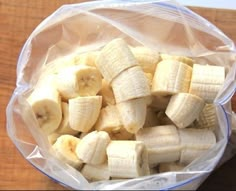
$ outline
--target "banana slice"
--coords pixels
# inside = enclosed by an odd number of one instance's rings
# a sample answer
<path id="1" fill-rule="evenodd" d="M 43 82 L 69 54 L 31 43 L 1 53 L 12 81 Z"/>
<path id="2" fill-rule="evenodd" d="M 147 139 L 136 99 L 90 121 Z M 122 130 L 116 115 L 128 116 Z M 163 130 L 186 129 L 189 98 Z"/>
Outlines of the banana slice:
<path id="1" fill-rule="evenodd" d="M 194 60 L 188 57 L 182 56 L 173 55 L 167 54 L 162 54 L 164 53 L 160 54 L 162 60 L 175 60 L 186 64 L 192 67 L 194 63 Z"/>
<path id="2" fill-rule="evenodd" d="M 62 96 L 63 98 L 67 99 L 74 98 L 78 96 L 93 96 L 97 94 L 101 88 L 102 84 L 102 78 L 98 70 L 94 67 L 87 66 L 83 65 L 75 65 L 77 66 L 72 66 L 65 69 L 58 74 L 57 81 L 57 85 L 58 90 Z"/>
<path id="3" fill-rule="evenodd" d="M 160 125 L 160 123 L 157 117 L 157 114 L 153 108 L 149 107 L 147 107 L 147 110 L 145 122 L 143 126 L 144 128 L 156 126 Z"/>
<path id="4" fill-rule="evenodd" d="M 109 134 L 111 139 L 114 140 L 134 140 L 134 134 L 130 133 L 122 126 L 119 130 L 110 132 Z"/>
<path id="5" fill-rule="evenodd" d="M 145 98 L 137 98 L 139 99 L 134 99 L 118 103 L 116 106 L 119 112 L 119 114 L 121 118 L 122 123 L 127 131 L 131 133 L 135 133 L 140 129 L 142 128 L 145 122 L 146 116 L 147 107 L 146 100 Z"/>
<path id="6" fill-rule="evenodd" d="M 167 162 L 171 162 L 178 161 L 180 157 L 180 140 L 177 129 L 174 125 L 166 125 L 164 126 L 158 126 L 140 129 L 136 135 L 136 139 L 137 141 L 141 141 L 146 145 L 148 152 L 149 167 L 153 167 L 160 163 Z"/>
<path id="7" fill-rule="evenodd" d="M 164 61 L 159 62 L 156 68 L 152 84 L 152 94 L 155 95 L 171 95 L 177 93 L 184 92 L 188 92 L 192 73 L 192 68 L 189 66 L 183 63 L 173 60 L 162 60 Z"/>
<path id="8" fill-rule="evenodd" d="M 44 87 L 42 86 L 38 86 L 31 94 L 28 98 L 27 100 L 31 106 L 39 125 L 39 126 L 43 131 L 45 133 L 49 135 L 57 129 L 61 121 L 62 117 L 61 102 L 61 98 L 57 90 L 53 88 L 54 87 L 49 85 L 49 86 L 45 85 Z"/>
<path id="9" fill-rule="evenodd" d="M 82 175 L 88 180 L 92 182 L 93 181 L 105 180 L 109 180 L 110 178 L 110 174 L 109 172 L 107 163 L 102 163 L 104 164 L 97 165 L 85 164 L 82 170 L 81 171 Z"/>
<path id="10" fill-rule="evenodd" d="M 120 74 L 120 73 L 129 68 L 138 65 L 137 61 L 128 46 L 126 42 L 122 39 L 118 38 L 119 39 L 115 39 L 108 43 L 107 44 L 101 51 L 96 61 L 96 65 L 98 69 L 99 69 L 105 80 L 109 83 Z"/>
<path id="11" fill-rule="evenodd" d="M 187 129 L 180 129 L 179 131 L 181 143 L 181 148 L 182 148 L 181 152 L 180 161 L 181 164 L 186 164 L 186 165 L 190 163 L 194 160 L 199 157 L 205 152 L 216 144 L 216 139 L 215 135 L 211 130 L 203 129 L 197 129 L 189 128 Z"/>
<path id="12" fill-rule="evenodd" d="M 101 95 L 103 97 L 102 102 L 102 106 L 104 107 L 108 105 L 114 105 L 116 104 L 114 94 L 111 86 L 106 80 L 102 79 L 102 85 L 101 89 L 98 93 L 98 95 Z"/>
<path id="13" fill-rule="evenodd" d="M 66 134 L 75 135 L 79 132 L 75 130 L 70 127 L 69 122 L 69 108 L 68 103 L 64 102 L 61 103 L 62 109 L 62 119 L 60 124 L 57 130 L 55 131 L 59 134 Z"/>
<path id="14" fill-rule="evenodd" d="M 142 176 L 149 175 L 150 173 L 148 165 L 148 156 L 146 148 L 144 144 L 140 141 L 111 141 L 107 148 L 108 163 L 108 167 L 110 174 L 111 177 L 122 178 L 134 178 Z"/>
<path id="15" fill-rule="evenodd" d="M 184 128 L 188 126 L 198 117 L 200 113 L 203 109 L 205 105 L 205 104 L 204 100 L 197 96 L 191 94 L 185 93 L 180 93 L 172 96 L 168 105 L 165 112 L 168 117 L 174 122 L 176 126 L 180 128 Z"/>
<path id="16" fill-rule="evenodd" d="M 78 169 L 80 169 L 82 166 L 82 161 L 76 156 L 75 151 L 77 145 L 80 144 L 80 139 L 77 138 L 71 135 L 61 135 L 61 136 L 57 138 L 56 142 L 52 146 L 55 152 L 56 157 L 57 157 L 64 162 Z"/>
<path id="17" fill-rule="evenodd" d="M 94 131 L 86 135 L 81 139 L 80 144 L 77 145 L 76 150 L 75 152 L 79 159 L 85 163 L 95 165 L 104 163 L 106 160 L 106 148 L 110 141 L 110 138 L 107 132 L 103 131 Z"/>
<path id="18" fill-rule="evenodd" d="M 123 125 L 120 118 L 117 107 L 113 105 L 109 105 L 104 108 L 102 108 L 98 119 L 95 125 L 95 129 L 99 131 L 105 131 L 109 133 L 110 135 L 110 133 L 119 131 L 123 126 Z"/>
<path id="19" fill-rule="evenodd" d="M 205 128 L 213 131 L 216 127 L 217 126 L 217 122 L 216 109 L 214 104 L 206 104 L 196 121 L 196 128 Z"/>
<path id="20" fill-rule="evenodd" d="M 203 65 L 198 64 L 194 64 L 193 67 L 192 79 L 191 80 L 189 92 L 198 96 L 205 100 L 208 103 L 213 103 L 213 102 L 225 79 L 225 68 L 221 66 Z"/>
<path id="21" fill-rule="evenodd" d="M 147 79 L 150 89 L 151 89 L 152 85 L 153 75 L 152 73 L 145 73 L 147 72 L 144 73 Z"/>
<path id="22" fill-rule="evenodd" d="M 112 86 L 116 102 L 117 103 L 123 102 L 132 99 L 148 96 L 150 95 L 150 90 L 147 78 L 146 79 L 145 75 L 140 66 L 136 66 L 128 69 L 119 74 L 112 82 L 111 85 Z"/>
<path id="23" fill-rule="evenodd" d="M 172 162 L 168 163 L 160 163 L 159 166 L 159 172 L 161 173 L 166 172 L 181 171 L 184 167 L 184 165 L 176 162 Z"/>
<path id="24" fill-rule="evenodd" d="M 77 131 L 84 132 L 88 132 L 93 126 L 96 122 L 98 118 L 101 109 L 102 101 L 102 97 L 100 96 L 90 96 L 86 97 L 79 97 L 71 99 L 69 99 L 69 124 L 71 128 Z"/>
<path id="25" fill-rule="evenodd" d="M 141 67 L 143 71 L 149 73 L 154 74 L 156 66 L 160 59 L 159 53 L 158 52 L 143 46 L 139 46 L 137 47 L 132 47 L 130 48 L 135 58 L 137 59 L 138 63 Z"/>

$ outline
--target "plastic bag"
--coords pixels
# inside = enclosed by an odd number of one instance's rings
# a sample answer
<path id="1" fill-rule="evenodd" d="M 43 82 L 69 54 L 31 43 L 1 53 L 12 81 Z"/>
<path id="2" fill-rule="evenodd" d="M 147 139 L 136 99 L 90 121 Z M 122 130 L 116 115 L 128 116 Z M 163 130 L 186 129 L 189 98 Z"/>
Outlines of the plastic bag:
<path id="1" fill-rule="evenodd" d="M 75 189 L 151 189 L 159 190 L 162 189 L 196 189 L 207 177 L 222 159 L 222 163 L 235 153 L 229 151 L 227 157 L 222 157 L 231 134 L 231 119 L 235 120 L 235 114 L 232 112 L 230 100 L 235 91 L 235 79 L 236 67 L 232 55 L 235 50 L 233 42 L 228 38 L 218 29 L 213 25 L 188 9 L 173 1 L 137 1 L 124 1 L 114 0 L 112 1 L 98 1 L 79 4 L 65 5 L 59 9 L 43 21 L 34 31 L 30 36 L 24 46 L 20 55 L 17 66 L 17 86 L 14 92 L 7 108 L 7 130 L 10 137 L 18 149 L 27 160 L 36 168 L 51 178 L 68 187 Z M 90 183 L 75 169 L 55 158 L 50 151 L 50 145 L 47 138 L 40 130 L 28 104 L 26 98 L 35 85 L 44 65 L 55 59 L 69 54 L 75 52 L 79 54 L 87 51 L 99 49 L 108 42 L 117 37 L 124 38 L 130 45 L 144 45 L 160 52 L 193 57 L 199 64 L 206 64 L 221 65 L 225 67 L 227 72 L 227 76 L 224 84 L 217 96 L 214 103 L 217 105 L 217 113 L 219 125 L 216 131 L 217 140 L 217 144 L 204 155 L 191 163 L 180 172 L 169 172 L 127 180 L 113 180 Z M 236 143 L 232 143 L 233 147 Z"/>

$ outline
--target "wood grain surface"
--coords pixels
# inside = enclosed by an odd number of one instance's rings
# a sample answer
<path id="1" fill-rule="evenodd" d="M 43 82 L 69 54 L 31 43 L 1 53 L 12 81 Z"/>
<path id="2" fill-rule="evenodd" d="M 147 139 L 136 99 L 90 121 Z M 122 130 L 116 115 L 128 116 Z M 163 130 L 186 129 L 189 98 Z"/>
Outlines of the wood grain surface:
<path id="1" fill-rule="evenodd" d="M 44 19 L 63 4 L 66 4 L 82 2 L 81 0 L 0 0 L 0 112 L 1 110 L 0 119 L 0 189 L 19 189 L 26 190 L 30 189 L 51 190 L 63 190 L 65 188 L 54 182 L 31 166 L 21 155 L 8 137 L 6 131 L 6 121 L 5 110 L 9 100 L 15 87 L 16 79 L 16 64 L 21 49 L 26 40 L 36 26 Z M 226 10 L 199 8 L 192 8 L 192 9 L 216 25 L 226 34 L 236 42 L 236 11 Z M 236 158 L 233 158 L 213 173 L 203 184 L 200 188 L 200 190 L 218 189 L 236 189 L 236 183 L 233 179 L 233 175 L 236 168 Z"/>

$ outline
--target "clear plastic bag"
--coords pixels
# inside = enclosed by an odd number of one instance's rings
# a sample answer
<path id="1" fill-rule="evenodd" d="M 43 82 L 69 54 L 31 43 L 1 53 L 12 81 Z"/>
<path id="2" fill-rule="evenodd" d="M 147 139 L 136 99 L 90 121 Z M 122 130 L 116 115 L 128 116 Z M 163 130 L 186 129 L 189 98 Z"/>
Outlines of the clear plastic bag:
<path id="1" fill-rule="evenodd" d="M 173 1 L 153 1 L 149 0 L 143 1 L 137 0 L 129 1 L 110 0 L 106 1 L 98 1 L 79 4 L 65 5 L 60 8 L 41 23 L 30 36 L 24 46 L 20 55 L 17 66 L 17 86 L 7 108 L 7 130 L 10 137 L 23 156 L 36 168 L 51 178 L 66 186 L 76 189 L 149 189 L 159 190 L 164 189 L 196 189 L 219 164 L 229 159 L 234 153 L 235 144 L 231 139 L 228 151 L 223 155 L 231 135 L 232 123 L 235 127 L 235 115 L 232 111 L 230 100 L 235 91 L 235 79 L 236 67 L 233 57 L 235 49 L 233 42 L 212 24 L 188 9 Z M 192 57 L 200 64 L 222 65 L 226 68 L 227 76 L 224 84 L 214 102 L 217 106 L 217 113 L 219 125 L 216 131 L 217 144 L 204 155 L 191 163 L 180 172 L 169 172 L 128 180 L 113 180 L 90 183 L 75 169 L 55 158 L 50 152 L 51 148 L 47 138 L 40 130 L 28 104 L 26 98 L 35 85 L 44 65 L 55 59 L 74 52 L 81 53 L 92 50 L 97 50 L 111 40 L 118 37 L 124 38 L 130 45 L 143 45 L 161 52 Z"/>

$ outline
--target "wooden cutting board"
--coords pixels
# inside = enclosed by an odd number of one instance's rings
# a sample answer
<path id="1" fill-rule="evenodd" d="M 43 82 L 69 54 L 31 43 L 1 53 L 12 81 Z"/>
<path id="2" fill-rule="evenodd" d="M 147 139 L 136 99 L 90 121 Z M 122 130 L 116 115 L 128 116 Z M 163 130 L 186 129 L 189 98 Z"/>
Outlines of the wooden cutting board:
<path id="1" fill-rule="evenodd" d="M 6 122 L 5 111 L 6 107 L 15 87 L 16 81 L 16 65 L 19 53 L 24 43 L 30 34 L 37 25 L 50 14 L 62 5 L 70 3 L 83 2 L 80 0 L 27 0 L 0 0 L 0 112 L 1 110 L 0 119 L 0 189 L 21 189 L 26 190 L 30 189 L 53 190 L 63 190 L 65 188 L 54 182 L 34 168 L 22 157 L 7 135 L 6 130 Z M 236 11 L 228 10 L 201 8 L 191 7 L 192 10 L 201 15 L 217 26 L 232 39 L 236 42 Z M 236 158 L 233 159 L 214 172 L 213 175 L 208 178 L 201 187 L 202 190 L 207 189 L 236 189 L 236 183 L 233 175 L 236 168 Z"/>

